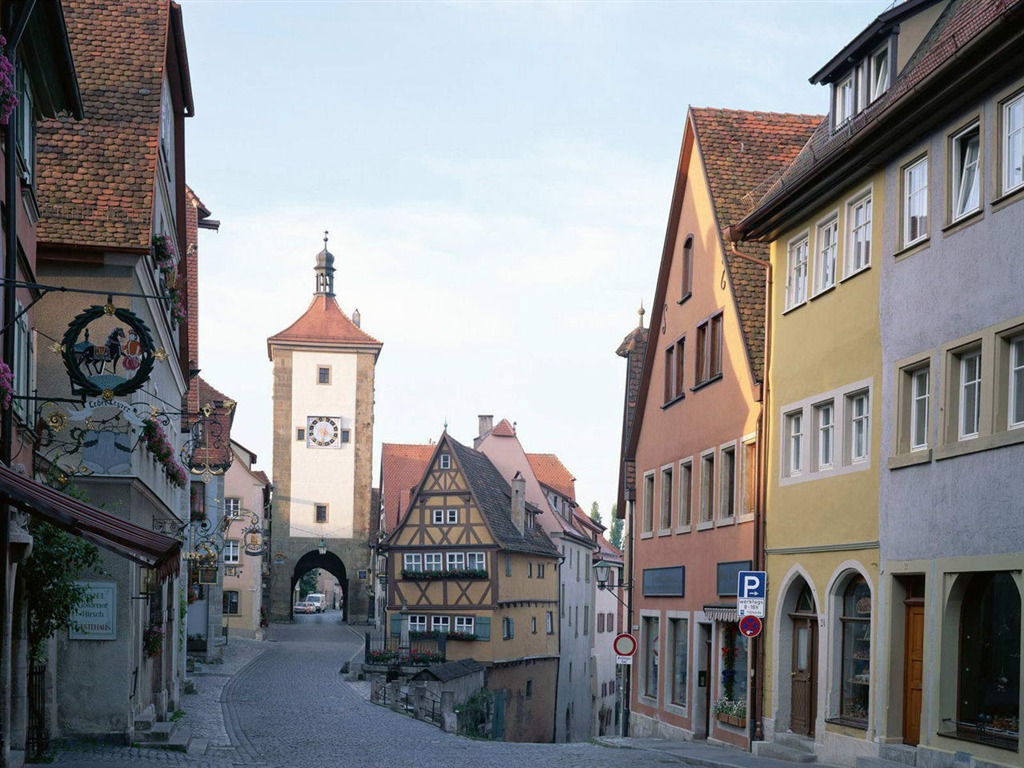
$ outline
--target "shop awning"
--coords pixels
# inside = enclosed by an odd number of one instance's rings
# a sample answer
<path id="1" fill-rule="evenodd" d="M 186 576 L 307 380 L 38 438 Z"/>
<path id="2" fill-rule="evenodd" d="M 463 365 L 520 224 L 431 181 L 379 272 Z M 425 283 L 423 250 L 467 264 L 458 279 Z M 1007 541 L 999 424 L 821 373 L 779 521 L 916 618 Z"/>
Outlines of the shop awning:
<path id="1" fill-rule="evenodd" d="M 714 621 L 729 622 L 737 622 L 739 618 L 736 606 L 725 604 L 709 604 L 703 606 L 703 610 L 706 617 Z"/>
<path id="2" fill-rule="evenodd" d="M 178 540 L 137 525 L 77 500 L 15 472 L 0 463 L 0 498 L 32 515 L 51 523 L 73 534 L 138 563 L 156 569 L 160 580 L 175 577 L 179 570 L 181 545 Z"/>

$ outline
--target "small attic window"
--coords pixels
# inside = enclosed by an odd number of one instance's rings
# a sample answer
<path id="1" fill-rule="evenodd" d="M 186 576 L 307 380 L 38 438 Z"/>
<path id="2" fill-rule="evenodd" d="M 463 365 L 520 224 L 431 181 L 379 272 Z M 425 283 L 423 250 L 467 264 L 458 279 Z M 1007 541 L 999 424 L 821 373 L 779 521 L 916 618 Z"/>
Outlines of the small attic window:
<path id="1" fill-rule="evenodd" d="M 443 452 L 440 456 L 440 469 L 451 469 L 451 455 Z"/>
<path id="2" fill-rule="evenodd" d="M 869 103 L 874 101 L 884 94 L 889 87 L 890 75 L 890 53 L 888 44 L 872 53 L 868 61 L 868 75 Z"/>
<path id="3" fill-rule="evenodd" d="M 854 116 L 856 106 L 854 73 L 852 72 L 834 85 L 833 100 L 833 127 L 838 130 Z"/>

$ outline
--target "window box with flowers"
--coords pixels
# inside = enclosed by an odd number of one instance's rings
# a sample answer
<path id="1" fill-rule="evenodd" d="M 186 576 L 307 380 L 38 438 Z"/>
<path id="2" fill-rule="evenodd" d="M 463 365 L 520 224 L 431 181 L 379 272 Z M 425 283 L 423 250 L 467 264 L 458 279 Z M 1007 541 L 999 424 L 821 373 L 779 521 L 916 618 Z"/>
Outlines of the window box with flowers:
<path id="1" fill-rule="evenodd" d="M 170 483 L 183 489 L 187 484 L 187 476 L 185 470 L 175 457 L 173 448 L 161 424 L 155 419 L 151 417 L 143 418 L 142 440 L 156 462 L 162 466 Z"/>
<path id="2" fill-rule="evenodd" d="M 488 572 L 483 569 L 458 569 L 435 571 L 415 571 L 403 569 L 401 573 L 403 579 L 410 580 L 430 581 L 431 580 L 452 580 L 457 579 L 461 580 L 480 579 L 484 579 L 488 577 Z"/>
<path id="3" fill-rule="evenodd" d="M 152 622 L 143 632 L 142 642 L 144 655 L 148 658 L 153 658 L 157 656 L 161 653 L 164 639 L 163 626 Z"/>

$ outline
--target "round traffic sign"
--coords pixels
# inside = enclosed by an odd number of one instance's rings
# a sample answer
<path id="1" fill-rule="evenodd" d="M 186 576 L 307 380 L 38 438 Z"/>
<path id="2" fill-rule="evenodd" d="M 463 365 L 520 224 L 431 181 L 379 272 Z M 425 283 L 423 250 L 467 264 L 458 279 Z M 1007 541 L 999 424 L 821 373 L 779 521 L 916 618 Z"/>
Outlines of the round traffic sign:
<path id="1" fill-rule="evenodd" d="M 630 634 L 624 633 L 616 636 L 613 642 L 613 650 L 619 656 L 630 657 L 634 655 L 637 649 L 637 640 Z"/>
<path id="2" fill-rule="evenodd" d="M 760 618 L 752 615 L 746 615 L 740 619 L 738 624 L 739 630 L 745 637 L 752 638 L 760 634 L 762 630 L 762 622 Z"/>

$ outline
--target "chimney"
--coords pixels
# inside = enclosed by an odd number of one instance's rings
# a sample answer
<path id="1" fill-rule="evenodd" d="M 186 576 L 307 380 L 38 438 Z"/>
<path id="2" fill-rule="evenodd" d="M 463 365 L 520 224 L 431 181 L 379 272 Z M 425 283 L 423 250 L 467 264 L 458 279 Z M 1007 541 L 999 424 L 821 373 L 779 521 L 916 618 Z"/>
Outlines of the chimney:
<path id="1" fill-rule="evenodd" d="M 478 448 L 483 439 L 490 433 L 493 427 L 493 415 L 478 415 L 478 435 L 474 440 L 474 449 Z"/>
<path id="2" fill-rule="evenodd" d="M 521 473 L 517 471 L 511 482 L 512 495 L 511 504 L 511 517 L 513 524 L 521 534 L 525 534 L 525 480 Z"/>

